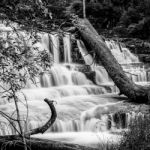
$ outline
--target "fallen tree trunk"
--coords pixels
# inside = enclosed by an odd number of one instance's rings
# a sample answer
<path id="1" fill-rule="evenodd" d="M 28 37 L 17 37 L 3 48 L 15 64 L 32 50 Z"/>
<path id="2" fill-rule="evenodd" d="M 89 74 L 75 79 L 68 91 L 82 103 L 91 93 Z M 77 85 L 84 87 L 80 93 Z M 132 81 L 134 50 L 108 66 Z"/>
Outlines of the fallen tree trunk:
<path id="1" fill-rule="evenodd" d="M 111 53 L 109 49 L 106 45 L 103 39 L 97 32 L 87 19 L 80 19 L 78 18 L 74 20 L 73 21 L 74 26 L 78 29 L 78 33 L 85 44 L 86 46 L 87 47 L 93 50 L 99 58 L 102 64 L 116 85 L 119 89 L 120 90 L 120 94 L 123 94 L 127 96 L 131 101 L 139 103 L 147 103 L 149 100 L 149 90 L 150 88 L 137 85 L 130 79 L 127 77 L 123 70 L 121 66 L 114 57 Z"/>

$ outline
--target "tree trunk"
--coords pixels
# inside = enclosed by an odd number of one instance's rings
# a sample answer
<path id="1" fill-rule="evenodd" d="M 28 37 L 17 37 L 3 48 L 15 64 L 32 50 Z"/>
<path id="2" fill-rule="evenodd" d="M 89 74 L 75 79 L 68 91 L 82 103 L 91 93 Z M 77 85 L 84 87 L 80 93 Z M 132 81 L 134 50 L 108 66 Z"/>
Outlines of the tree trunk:
<path id="1" fill-rule="evenodd" d="M 27 145 L 27 149 L 30 150 L 98 150 L 94 148 L 84 147 L 86 146 L 81 146 L 76 144 L 72 144 L 60 142 L 48 140 L 35 138 L 30 138 L 32 139 L 27 139 L 26 141 Z M 23 150 L 24 148 L 23 142 L 21 142 L 21 138 L 16 140 L 12 139 L 12 140 L 8 138 L 8 139 L 4 137 L 5 138 L 0 138 L 0 149 L 11 150 Z"/>
<path id="2" fill-rule="evenodd" d="M 149 98 L 148 93 L 148 87 L 145 87 L 137 85 L 131 80 L 127 77 L 123 70 L 121 66 L 114 57 L 111 53 L 109 49 L 106 45 L 103 39 L 97 32 L 87 19 L 77 19 L 73 21 L 74 26 L 77 28 L 79 32 L 78 32 L 81 38 L 87 47 L 93 50 L 99 58 L 102 64 L 116 85 L 119 89 L 120 90 L 120 94 L 123 94 L 127 96 L 131 101 L 141 103 L 147 103 Z"/>

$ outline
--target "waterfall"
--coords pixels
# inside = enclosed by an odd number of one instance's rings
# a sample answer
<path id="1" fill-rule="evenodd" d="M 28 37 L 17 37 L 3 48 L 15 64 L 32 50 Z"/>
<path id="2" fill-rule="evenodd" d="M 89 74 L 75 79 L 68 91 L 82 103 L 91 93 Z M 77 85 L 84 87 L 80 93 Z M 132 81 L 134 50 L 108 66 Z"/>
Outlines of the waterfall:
<path id="1" fill-rule="evenodd" d="M 47 50 L 49 53 L 50 45 L 49 35 L 50 34 L 46 33 L 43 35 L 42 35 L 41 39 L 42 38 L 41 42 L 44 50 Z"/>
<path id="2" fill-rule="evenodd" d="M 148 80 L 148 76 L 146 72 L 146 69 L 142 66 L 140 66 L 141 62 L 140 64 L 138 57 L 133 54 L 121 43 L 116 42 L 112 40 L 108 41 L 105 41 L 106 44 L 116 59 L 122 66 L 125 72 L 130 79 L 135 82 L 142 84 L 146 83 Z M 109 76 L 106 70 L 101 66 L 96 65 L 93 58 L 92 57 L 88 52 L 83 42 L 79 40 L 77 40 L 77 45 L 82 56 L 84 60 L 86 65 L 90 65 L 91 69 L 95 71 L 96 75 L 95 79 L 97 84 L 100 85 L 104 84 L 108 86 L 113 86 L 114 84 L 110 77 Z M 117 89 L 114 91 L 118 91 Z M 134 66 L 135 63 L 135 68 Z"/>
<path id="3" fill-rule="evenodd" d="M 112 81 L 109 76 L 106 70 L 104 70 L 106 69 L 100 66 L 96 66 L 98 67 L 95 67 L 96 77 L 96 82 L 98 85 L 104 83 L 112 82 Z"/>
<path id="4" fill-rule="evenodd" d="M 138 57 L 133 54 L 129 51 L 130 50 L 126 48 L 125 45 L 122 44 L 114 41 L 112 40 L 107 41 L 107 39 L 105 42 L 108 47 L 111 51 L 114 56 L 120 64 L 125 64 L 136 63 L 140 63 Z"/>
<path id="5" fill-rule="evenodd" d="M 147 73 L 145 68 L 143 67 L 133 67 L 133 66 L 126 68 L 126 66 L 123 66 L 123 69 L 127 76 L 134 82 L 141 84 L 147 83 L 148 81 L 149 75 Z M 105 85 L 110 84 L 108 85 L 114 84 L 110 77 L 109 76 L 106 70 L 101 66 L 97 66 L 95 67 L 96 77 L 96 82 L 98 85 L 105 84 Z"/>
<path id="6" fill-rule="evenodd" d="M 67 33 L 65 33 L 63 38 L 64 46 L 64 62 L 67 63 L 71 63 L 72 62 L 71 53 L 71 35 Z"/>
<path id="7" fill-rule="evenodd" d="M 57 64 L 60 62 L 60 58 L 59 45 L 59 35 L 56 33 L 52 34 L 50 34 L 51 40 L 52 49 L 53 53 L 53 59 L 54 63 L 58 63 Z"/>
<path id="8" fill-rule="evenodd" d="M 42 35 L 39 47 L 41 51 L 44 50 L 50 51 L 50 47 L 52 47 L 52 52 L 54 60 L 54 64 L 49 71 L 42 72 L 35 80 L 37 84 L 36 86 L 32 83 L 28 82 L 26 87 L 16 94 L 18 95 L 20 101 L 18 103 L 22 119 L 26 118 L 27 110 L 23 102 L 25 95 L 27 100 L 29 114 L 26 125 L 23 121 L 22 124 L 25 131 L 27 131 L 42 126 L 49 118 L 51 114 L 49 108 L 42 100 L 46 98 L 56 101 L 57 119 L 53 126 L 48 130 L 46 134 L 34 136 L 48 139 L 65 140 L 68 142 L 87 144 L 87 143 L 91 146 L 92 141 L 96 146 L 100 141 L 98 136 L 102 137 L 102 135 L 107 136 L 102 141 L 108 142 L 108 137 L 112 137 L 118 142 L 118 138 L 111 132 L 119 132 L 123 130 L 128 130 L 129 125 L 135 117 L 144 114 L 136 114 L 133 110 L 129 110 L 128 106 L 124 103 L 125 97 L 121 97 L 116 94 L 119 90 L 110 78 L 105 68 L 94 64 L 94 60 L 85 47 L 83 42 L 77 39 L 77 45 L 86 65 L 89 65 L 96 74 L 95 78 L 96 86 L 88 77 L 83 70 L 84 65 L 80 64 L 72 64 L 71 35 L 65 33 L 63 38 L 64 58 L 64 64 L 60 64 L 60 47 L 59 36 L 56 32 L 50 35 L 46 33 Z M 122 65 L 125 72 L 133 81 L 139 84 L 147 82 L 148 78 L 145 67 L 140 64 L 136 56 L 129 52 L 129 50 L 122 45 L 120 47 L 115 41 L 106 41 L 107 46 L 110 48 L 112 53 Z M 16 132 L 7 120 L 1 117 L 0 120 L 0 135 L 16 134 Z M 11 100 L 8 102 L 3 98 L 1 96 L 0 110 L 10 115 L 14 114 L 15 107 Z M 76 141 L 77 137 L 82 137 L 77 140 Z M 87 141 L 83 140 L 87 137 Z"/>
<path id="9" fill-rule="evenodd" d="M 72 85 L 86 85 L 93 84 L 92 81 L 88 80 L 85 75 L 84 73 L 74 70 L 70 70 L 64 65 L 54 64 L 56 65 L 52 66 L 50 71 L 49 72 L 45 72 L 40 75 L 40 81 L 39 79 L 40 85 L 40 87 L 51 87 L 55 86 Z M 33 86 L 28 86 L 31 87 Z M 61 71 L 61 75 L 60 73 Z"/>
<path id="10" fill-rule="evenodd" d="M 94 64 L 94 60 L 90 54 L 88 52 L 84 44 L 81 40 L 77 40 L 77 45 L 82 56 L 84 60 L 86 65 L 88 65 L 93 66 Z"/>

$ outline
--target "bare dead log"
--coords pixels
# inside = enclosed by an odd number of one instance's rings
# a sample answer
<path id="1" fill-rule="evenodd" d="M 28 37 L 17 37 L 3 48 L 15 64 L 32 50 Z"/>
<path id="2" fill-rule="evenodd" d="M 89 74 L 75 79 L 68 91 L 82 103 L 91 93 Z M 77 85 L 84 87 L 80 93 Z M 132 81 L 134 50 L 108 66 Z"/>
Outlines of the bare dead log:
<path id="1" fill-rule="evenodd" d="M 80 36 L 83 41 L 87 47 L 93 50 L 99 58 L 102 64 L 116 85 L 119 89 L 121 94 L 123 94 L 127 96 L 131 101 L 139 103 L 145 103 L 149 102 L 149 92 L 148 92 L 150 88 L 138 85 L 135 84 L 132 80 L 127 77 L 121 66 L 114 57 L 111 53 L 109 49 L 106 45 L 103 39 L 97 32 L 91 24 L 87 19 L 79 19 L 79 18 L 73 21 L 74 26 L 78 29 L 79 33 Z"/>

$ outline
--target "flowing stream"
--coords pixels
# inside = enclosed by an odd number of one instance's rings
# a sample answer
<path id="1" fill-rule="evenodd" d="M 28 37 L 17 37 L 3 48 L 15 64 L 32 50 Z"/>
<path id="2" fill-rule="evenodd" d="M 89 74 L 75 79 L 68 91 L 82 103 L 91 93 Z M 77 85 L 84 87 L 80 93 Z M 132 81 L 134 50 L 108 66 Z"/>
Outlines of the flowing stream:
<path id="1" fill-rule="evenodd" d="M 96 86 L 92 81 L 88 79 L 84 73 L 79 71 L 83 65 L 79 64 L 73 64 L 71 54 L 71 39 L 70 34 L 65 34 L 63 38 L 64 46 L 64 64 L 60 64 L 59 49 L 59 35 L 55 33 L 53 34 L 43 36 L 42 43 L 43 49 L 49 50 L 49 47 L 51 43 L 54 64 L 51 68 L 50 72 L 44 72 L 37 80 L 37 86 L 29 82 L 26 88 L 21 91 L 18 95 L 20 99 L 19 107 L 23 119 L 25 119 L 27 112 L 26 106 L 23 102 L 25 97 L 27 99 L 28 107 L 28 119 L 26 123 L 22 122 L 25 131 L 41 126 L 50 118 L 50 111 L 48 105 L 42 101 L 46 98 L 56 101 L 55 106 L 58 114 L 58 118 L 52 127 L 43 135 L 33 135 L 36 137 L 62 141 L 97 147 L 101 144 L 116 142 L 120 139 L 121 135 L 115 134 L 123 130 L 127 130 L 130 122 L 136 115 L 134 112 L 128 110 L 124 103 L 127 98 L 123 96 L 116 95 L 119 91 L 110 78 L 105 70 L 102 66 L 94 65 L 91 66 L 91 70 L 96 72 Z M 124 46 L 113 41 L 106 41 L 107 46 L 109 47 L 112 53 L 123 67 L 127 75 L 135 82 L 139 84 L 146 84 L 149 79 L 149 75 L 146 71 L 144 65 L 139 62 L 138 58 L 134 55 Z M 16 132 L 8 121 L 1 117 L 0 120 L 0 135 L 16 134 Z M 1 101 L 0 110 L 9 114 L 13 114 L 15 108 L 13 103 L 9 103 L 4 100 Z M 85 63 L 92 62 L 92 57 L 84 50 L 80 41 L 77 41 L 78 46 L 83 58 L 86 58 Z"/>

